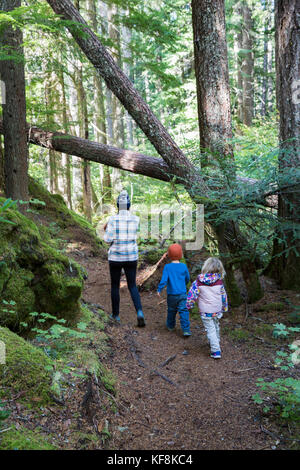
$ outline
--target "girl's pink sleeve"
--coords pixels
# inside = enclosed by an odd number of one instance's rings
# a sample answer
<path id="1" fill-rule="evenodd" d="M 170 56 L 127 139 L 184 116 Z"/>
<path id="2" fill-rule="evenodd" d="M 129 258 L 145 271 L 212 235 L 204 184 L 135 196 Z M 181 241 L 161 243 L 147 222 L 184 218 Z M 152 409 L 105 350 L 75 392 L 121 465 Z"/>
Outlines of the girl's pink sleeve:
<path id="1" fill-rule="evenodd" d="M 227 294 L 223 285 L 221 289 L 222 301 L 222 312 L 227 312 L 228 310 L 228 301 Z"/>
<path id="2" fill-rule="evenodd" d="M 191 286 L 187 295 L 187 300 L 186 305 L 187 309 L 191 309 L 198 298 L 200 293 L 198 283 L 197 285 L 197 281 L 194 281 Z"/>

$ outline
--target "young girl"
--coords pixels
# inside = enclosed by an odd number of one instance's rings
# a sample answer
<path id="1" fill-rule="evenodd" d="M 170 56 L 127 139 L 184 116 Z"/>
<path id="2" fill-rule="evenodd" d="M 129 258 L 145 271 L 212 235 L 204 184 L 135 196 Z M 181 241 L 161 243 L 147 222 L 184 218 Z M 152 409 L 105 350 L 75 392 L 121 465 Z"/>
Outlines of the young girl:
<path id="1" fill-rule="evenodd" d="M 206 260 L 202 268 L 201 273 L 193 283 L 188 293 L 187 300 L 187 308 L 191 309 L 196 301 L 198 301 L 199 312 L 210 344 L 211 352 L 211 357 L 217 359 L 221 358 L 220 337 L 219 319 L 223 316 L 223 313 L 228 311 L 228 306 L 227 295 L 223 283 L 223 279 L 226 274 L 223 265 L 219 259 L 211 257 Z"/>

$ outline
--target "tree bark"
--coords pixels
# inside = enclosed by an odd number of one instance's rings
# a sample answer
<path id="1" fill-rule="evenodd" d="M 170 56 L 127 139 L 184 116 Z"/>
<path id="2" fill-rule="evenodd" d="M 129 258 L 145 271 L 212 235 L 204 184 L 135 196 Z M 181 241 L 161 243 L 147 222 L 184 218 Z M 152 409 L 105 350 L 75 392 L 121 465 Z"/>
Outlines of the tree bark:
<path id="1" fill-rule="evenodd" d="M 243 49 L 245 52 L 243 53 L 244 57 L 242 65 L 243 85 L 243 123 L 247 126 L 251 126 L 253 121 L 254 113 L 254 65 L 253 42 L 252 36 L 253 34 L 253 25 L 252 12 L 250 8 L 246 2 L 243 2 L 242 8 L 243 16 L 243 28 L 242 32 L 243 38 Z"/>
<path id="2" fill-rule="evenodd" d="M 277 0 L 276 7 L 276 68 L 277 88 L 276 92 L 277 104 L 280 116 L 279 129 L 279 142 L 280 146 L 279 165 L 279 172 L 283 174 L 287 171 L 292 171 L 300 168 L 300 95 L 299 88 L 300 66 L 300 0 L 292 0 L 288 2 L 283 0 Z M 299 264 L 300 260 L 300 205 L 299 200 L 300 184 L 293 190 L 279 194 L 278 208 L 279 228 L 279 236 L 275 243 L 273 270 L 282 288 L 289 288 L 300 290 Z"/>
<path id="3" fill-rule="evenodd" d="M 5 185 L 4 170 L 4 153 L 2 145 L 2 138 L 0 138 L 0 193 L 4 193 L 5 189 Z"/>
<path id="4" fill-rule="evenodd" d="M 27 129 L 28 139 L 30 143 L 60 152 L 75 156 L 90 161 L 100 163 L 134 173 L 169 182 L 173 179 L 174 175 L 171 174 L 167 164 L 162 159 L 145 155 L 131 150 L 119 149 L 115 147 L 87 140 L 81 138 L 58 132 L 49 131 L 32 126 L 27 123 Z M 0 133 L 3 133 L 3 124 L 0 120 Z"/>
<path id="5" fill-rule="evenodd" d="M 28 201 L 28 153 L 26 129 L 26 109 L 25 86 L 23 40 L 22 31 L 18 28 L 13 28 L 9 22 L 3 26 L 0 35 L 0 45 L 5 48 L 6 54 L 11 54 L 12 57 L 17 56 L 18 60 L 12 58 L 0 61 L 0 78 L 4 82 L 6 91 L 5 96 L 5 102 L 2 106 L 3 110 L 4 154 L 5 190 L 6 196 L 15 200 Z M 0 0 L 0 9 L 4 11 L 11 11 L 21 5 L 21 0 Z"/>
<path id="6" fill-rule="evenodd" d="M 195 70 L 197 89 L 198 107 L 198 114 L 200 134 L 200 143 L 201 149 L 221 157 L 232 156 L 233 152 L 230 140 L 232 136 L 231 115 L 227 47 L 225 23 L 225 11 L 224 0 L 192 0 L 193 35 L 194 39 Z"/>
<path id="7" fill-rule="evenodd" d="M 64 171 L 64 194 L 68 204 L 68 208 L 72 209 L 72 191 L 71 168 L 71 160 L 69 155 L 63 153 L 62 158 L 62 164 Z M 64 73 L 62 68 L 59 71 L 59 80 L 61 89 L 62 99 L 62 121 L 64 132 L 67 132 L 68 128 L 67 104 L 66 95 Z"/>

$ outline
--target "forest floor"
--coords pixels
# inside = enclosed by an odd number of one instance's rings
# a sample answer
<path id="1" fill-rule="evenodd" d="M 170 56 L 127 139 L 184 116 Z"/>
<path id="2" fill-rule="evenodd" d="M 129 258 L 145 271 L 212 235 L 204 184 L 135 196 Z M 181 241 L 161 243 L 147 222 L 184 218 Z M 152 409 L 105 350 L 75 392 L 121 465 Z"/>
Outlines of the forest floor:
<path id="1" fill-rule="evenodd" d="M 135 311 L 125 282 L 121 282 L 121 325 L 106 320 L 111 311 L 109 268 L 105 249 L 96 254 L 94 248 L 80 228 L 74 226 L 64 242 L 64 252 L 84 267 L 87 273 L 82 300 L 93 314 L 94 321 L 88 327 L 90 340 L 84 353 L 87 359 L 95 353 L 104 368 L 99 382 L 96 375 L 86 373 L 84 362 L 67 376 L 64 386 L 64 402 L 40 408 L 26 407 L 17 394 L 4 405 L 12 412 L 6 426 L 40 432 L 56 449 L 81 450 L 107 449 L 112 450 L 285 450 L 300 449 L 300 429 L 292 422 L 281 420 L 273 410 L 277 402 L 270 396 L 261 407 L 251 397 L 260 391 L 256 384 L 258 377 L 270 382 L 276 378 L 293 377 L 299 379 L 300 365 L 285 371 L 273 365 L 277 350 L 287 351 L 292 339 L 275 339 L 272 335 L 273 325 L 280 322 L 287 324 L 290 311 L 288 300 L 293 304 L 299 304 L 299 294 L 281 290 L 269 279 L 261 277 L 265 292 L 264 298 L 252 306 L 230 309 L 221 320 L 222 360 L 212 360 L 203 325 L 197 314 L 191 315 L 191 337 L 183 338 L 178 319 L 176 330 L 170 333 L 166 328 L 166 291 L 159 299 L 154 287 L 161 274 L 162 265 L 149 284 L 152 289 L 140 291 L 146 322 L 145 328 L 137 328 Z M 261 410 L 268 403 L 272 412 L 265 413 Z M 97 324 L 102 325 L 99 332 Z"/>
<path id="2" fill-rule="evenodd" d="M 274 366 L 275 351 L 281 348 L 272 338 L 272 324 L 286 320 L 287 312 L 281 311 L 258 312 L 261 306 L 288 298 L 295 303 L 295 293 L 277 290 L 271 280 L 262 278 L 266 294 L 251 310 L 245 310 L 245 305 L 228 312 L 221 321 L 222 360 L 212 359 L 203 326 L 198 316 L 191 316 L 191 337 L 183 339 L 178 319 L 176 330 L 170 333 L 165 327 L 166 311 L 166 293 L 160 299 L 154 291 L 141 291 L 141 298 L 147 326 L 139 329 L 136 325 L 136 316 L 127 286 L 121 287 L 121 324 L 107 323 L 106 332 L 109 339 L 109 353 L 101 358 L 116 377 L 114 405 L 110 411 L 101 409 L 96 404 L 93 408 L 93 420 L 107 424 L 109 431 L 109 438 L 104 445 L 106 449 L 135 450 L 237 450 L 289 449 L 298 444 L 294 440 L 288 423 L 277 427 L 277 421 L 272 419 L 272 415 L 263 415 L 251 397 L 259 391 L 255 382 L 262 376 L 266 381 L 285 376 L 284 372 Z M 110 314 L 110 277 L 106 255 L 95 257 L 91 252 L 91 247 L 78 237 L 76 243 L 69 245 L 69 255 L 85 267 L 88 273 L 83 296 L 84 301 L 90 305 L 97 306 Z M 300 371 L 298 366 L 292 372 L 288 371 L 286 376 L 299 376 Z"/>

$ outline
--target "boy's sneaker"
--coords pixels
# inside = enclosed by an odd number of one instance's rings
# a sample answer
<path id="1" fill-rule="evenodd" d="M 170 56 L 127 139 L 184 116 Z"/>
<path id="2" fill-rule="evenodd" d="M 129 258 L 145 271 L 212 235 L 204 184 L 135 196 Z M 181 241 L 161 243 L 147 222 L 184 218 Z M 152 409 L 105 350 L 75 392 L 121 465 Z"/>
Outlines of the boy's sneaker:
<path id="1" fill-rule="evenodd" d="M 117 314 L 117 316 L 114 316 L 112 313 L 109 317 L 109 319 L 114 321 L 118 323 L 120 323 L 120 318 Z"/>
<path id="2" fill-rule="evenodd" d="M 172 328 L 167 326 L 168 331 L 173 332 L 175 331 L 175 327 Z"/>
<path id="3" fill-rule="evenodd" d="M 188 337 L 191 336 L 191 332 L 189 331 L 184 331 L 183 334 L 184 337 Z"/>
<path id="4" fill-rule="evenodd" d="M 136 326 L 140 327 L 144 327 L 146 325 L 143 312 L 140 309 L 137 313 L 137 319 L 138 325 Z"/>
<path id="5" fill-rule="evenodd" d="M 220 359 L 221 357 L 221 352 L 219 351 L 215 351 L 217 352 L 213 352 L 211 353 L 211 357 L 215 359 Z"/>

